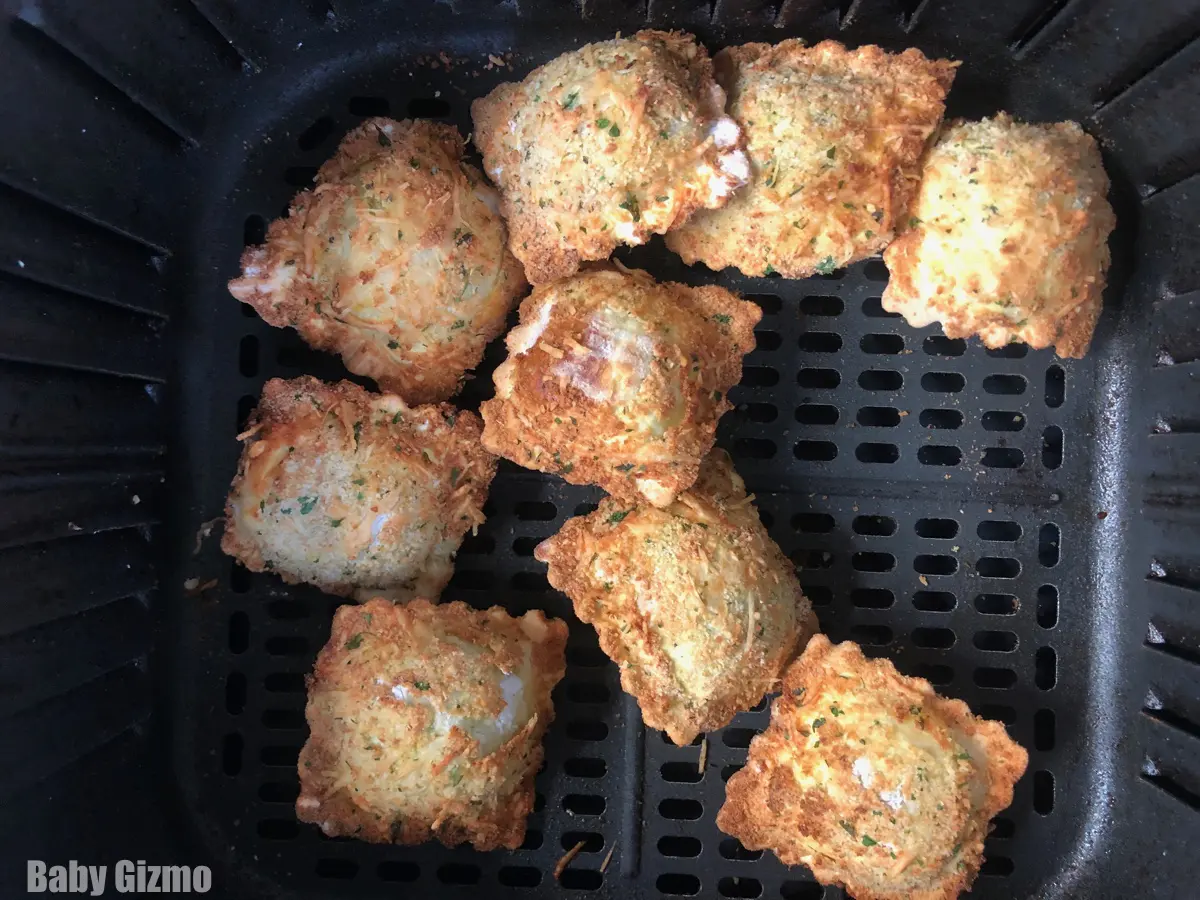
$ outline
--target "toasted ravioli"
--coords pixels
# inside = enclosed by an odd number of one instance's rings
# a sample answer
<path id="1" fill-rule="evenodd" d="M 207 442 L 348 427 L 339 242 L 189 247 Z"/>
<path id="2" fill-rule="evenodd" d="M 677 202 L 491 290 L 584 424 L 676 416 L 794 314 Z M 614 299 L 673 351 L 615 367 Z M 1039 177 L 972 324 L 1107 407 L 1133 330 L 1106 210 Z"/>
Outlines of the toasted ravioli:
<path id="1" fill-rule="evenodd" d="M 719 207 L 750 176 L 739 127 L 724 113 L 725 95 L 712 76 L 712 64 L 705 49 L 690 34 L 643 31 L 634 36 L 585 45 L 538 68 L 519 83 L 504 84 L 472 104 L 475 141 L 482 154 L 487 173 L 501 188 L 504 212 L 510 228 L 509 245 L 535 285 L 572 275 L 583 261 L 607 259 L 618 245 L 641 243 L 682 223 L 695 209 Z"/>
<path id="2" fill-rule="evenodd" d="M 246 442 L 227 502 L 222 549 L 253 571 L 272 571 L 290 583 L 309 582 L 332 594 L 366 599 L 382 594 L 401 601 L 417 596 L 436 598 L 453 573 L 453 558 L 464 535 L 485 520 L 481 510 L 498 461 L 480 445 L 481 424 L 477 416 L 445 404 L 408 408 L 397 395 L 374 395 L 349 382 L 328 385 L 308 376 L 288 381 L 272 378 L 264 387 L 261 400 L 242 439 Z"/>
<path id="3" fill-rule="evenodd" d="M 479 171 L 462 160 L 463 139 L 453 126 L 422 120 L 394 121 L 382 118 L 369 120 L 344 138 L 334 157 L 319 169 L 315 188 L 298 194 L 288 216 L 271 223 L 265 244 L 246 248 L 241 261 L 242 275 L 228 283 L 234 297 L 252 306 L 270 325 L 295 328 L 310 346 L 340 354 L 349 371 L 373 378 L 383 390 L 395 392 L 412 404 L 445 400 L 458 391 L 466 371 L 479 363 L 486 344 L 502 332 L 507 315 L 526 285 L 520 265 L 506 249 L 506 230 L 499 213 L 499 197 Z"/>
<path id="4" fill-rule="evenodd" d="M 646 725 L 666 731 L 675 744 L 687 745 L 701 732 L 725 727 L 737 712 L 748 709 L 777 686 L 784 667 L 817 629 L 816 620 L 787 558 L 769 536 L 726 452 L 715 449 L 705 460 L 696 483 L 667 509 L 606 498 L 591 515 L 569 519 L 558 533 L 535 548 L 536 558 L 549 564 L 548 580 L 572 599 L 578 617 L 596 628 L 603 651 L 619 665 L 622 687 L 638 700 Z"/>
<path id="5" fill-rule="evenodd" d="M 496 397 L 482 405 L 484 447 L 523 466 L 559 475 L 575 484 L 597 484 L 614 496 L 628 500 L 644 498 L 656 506 L 667 506 L 695 481 L 702 458 L 712 446 L 718 418 L 731 407 L 724 396 L 741 379 L 742 357 L 755 346 L 754 329 L 762 310 L 716 285 L 696 288 L 670 283 L 659 284 L 645 272 L 605 267 L 537 288 L 520 306 L 520 324 L 505 338 L 510 356 L 494 372 Z"/>
<path id="6" fill-rule="evenodd" d="M 1003 113 L 990 120 L 951 123 L 930 151 L 908 228 L 883 254 L 891 276 L 881 302 L 886 310 L 901 313 L 916 328 L 940 321 L 947 337 L 977 336 L 991 349 L 1021 340 L 1037 350 L 1053 345 L 1058 356 L 1079 358 L 1086 354 L 1100 310 L 1110 254 L 1107 241 L 1116 219 L 1106 196 L 1109 184 L 1096 142 L 1073 121 L 1044 125 L 1023 124 Z"/>
<path id="7" fill-rule="evenodd" d="M 534 805 L 534 779 L 543 758 L 542 738 L 554 715 L 550 692 L 565 673 L 566 624 L 534 610 L 514 619 L 498 606 L 479 612 L 460 602 L 437 606 L 422 598 L 400 607 L 380 598 L 359 606 L 343 606 L 335 613 L 330 639 L 320 653 L 308 685 L 307 719 L 311 735 L 299 755 L 298 819 L 319 825 L 328 836 L 350 836 L 374 843 L 418 844 L 435 838 L 450 846 L 469 840 L 477 850 L 516 849 L 524 840 L 525 822 Z"/>
<path id="8" fill-rule="evenodd" d="M 836 41 L 824 41 L 810 48 L 794 38 L 774 45 L 756 43 L 723 49 L 715 58 L 717 77 L 730 96 L 730 112 L 746 132 L 753 180 L 718 211 L 701 211 L 667 237 L 667 245 L 690 264 L 700 261 L 714 270 L 734 266 L 750 276 L 778 273 L 791 279 L 823 274 L 879 252 L 892 238 L 918 182 L 920 157 L 943 116 L 944 100 L 955 75 L 956 62 L 928 59 L 915 48 L 893 55 L 871 45 L 851 51 Z"/>
<path id="9" fill-rule="evenodd" d="M 971 885 L 983 860 L 983 844 L 991 818 L 1012 803 L 1013 787 L 1027 767 L 1028 753 L 1009 738 L 1003 724 L 974 717 L 964 702 L 939 697 L 926 680 L 899 675 L 890 661 L 866 659 L 857 645 L 849 642 L 834 645 L 818 634 L 784 674 L 782 695 L 773 702 L 769 728 L 751 741 L 747 765 L 728 781 L 726 801 L 717 817 L 718 827 L 750 849 L 771 849 L 785 864 L 809 866 L 818 882 L 840 886 L 858 900 L 952 900 Z"/>

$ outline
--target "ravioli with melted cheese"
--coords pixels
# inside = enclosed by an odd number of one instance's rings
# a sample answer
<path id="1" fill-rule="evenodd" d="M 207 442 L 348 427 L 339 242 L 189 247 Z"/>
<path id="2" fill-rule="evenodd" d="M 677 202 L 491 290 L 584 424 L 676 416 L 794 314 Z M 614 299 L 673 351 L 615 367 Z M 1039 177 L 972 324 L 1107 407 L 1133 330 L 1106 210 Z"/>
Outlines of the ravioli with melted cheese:
<path id="1" fill-rule="evenodd" d="M 921 154 L 942 119 L 945 97 L 954 78 L 956 63 L 928 59 L 916 48 L 892 55 L 873 45 L 849 50 L 836 41 L 824 41 L 810 48 L 794 38 L 775 45 L 750 44 L 724 49 L 714 58 L 718 79 L 730 96 L 729 110 L 746 132 L 753 180 L 719 210 L 701 211 L 666 237 L 668 246 L 688 263 L 701 262 L 714 270 L 734 266 L 749 275 L 779 274 L 793 279 L 828 273 L 883 250 L 902 223 L 919 178 Z"/>
<path id="2" fill-rule="evenodd" d="M 222 549 L 251 570 L 274 572 L 289 583 L 309 582 L 332 594 L 368 598 L 383 594 L 402 601 L 419 595 L 435 599 L 452 576 L 454 556 L 466 532 L 484 522 L 482 509 L 497 462 L 479 443 L 481 424 L 477 416 L 446 404 L 409 407 L 396 395 L 374 395 L 347 381 L 331 386 L 311 377 L 268 381 L 245 434 L 242 457 L 228 497 Z"/>
<path id="3" fill-rule="evenodd" d="M 443 401 L 458 391 L 468 370 L 479 364 L 485 346 L 503 330 L 507 315 L 526 286 L 519 262 L 506 250 L 506 229 L 499 213 L 499 197 L 477 169 L 463 160 L 463 139 L 454 126 L 422 120 L 395 121 L 376 117 L 350 132 L 317 174 L 315 187 L 296 196 L 287 217 L 271 222 L 264 245 L 247 247 L 241 259 L 242 274 L 228 283 L 232 295 L 253 307 L 271 326 L 293 327 L 310 346 L 340 354 L 350 372 L 373 378 L 383 390 L 397 393 L 410 404 Z"/>
<path id="4" fill-rule="evenodd" d="M 703 46 L 683 32 L 640 31 L 633 36 L 589 44 L 544 64 L 519 83 L 504 84 L 472 104 L 476 140 L 488 174 L 501 189 L 504 213 L 510 229 L 509 246 L 535 285 L 576 273 L 581 262 L 607 259 L 620 244 L 639 244 L 682 223 L 697 209 L 719 207 L 750 176 L 738 125 L 724 113 L 725 94 L 712 78 L 712 62 Z"/>
<path id="5" fill-rule="evenodd" d="M 295 805 L 299 820 L 319 825 L 328 836 L 350 836 L 376 843 L 417 844 L 434 838 L 450 846 L 469 840 L 477 850 L 519 847 L 524 838 L 525 822 L 534 805 L 534 779 L 543 759 L 542 738 L 554 715 L 550 692 L 565 673 L 566 624 L 534 610 L 514 619 L 498 606 L 478 612 L 459 602 L 437 606 L 422 598 L 402 606 L 378 598 L 360 606 L 343 606 L 335 613 L 330 639 L 318 656 L 309 684 L 306 714 L 311 734 L 299 756 L 300 793 Z"/>

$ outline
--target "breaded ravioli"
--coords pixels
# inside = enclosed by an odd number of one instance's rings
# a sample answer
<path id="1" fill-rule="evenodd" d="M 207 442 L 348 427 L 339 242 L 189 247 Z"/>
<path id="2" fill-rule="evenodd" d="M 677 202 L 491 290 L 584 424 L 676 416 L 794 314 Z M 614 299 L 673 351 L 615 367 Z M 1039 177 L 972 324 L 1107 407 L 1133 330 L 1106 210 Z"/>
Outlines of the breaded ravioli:
<path id="1" fill-rule="evenodd" d="M 534 806 L 534 779 L 543 759 L 542 738 L 554 715 L 550 692 L 565 673 L 566 624 L 534 610 L 514 619 L 499 607 L 477 612 L 460 601 L 439 606 L 421 598 L 401 607 L 379 598 L 360 606 L 343 606 L 335 613 L 330 639 L 320 653 L 308 685 L 307 719 L 311 734 L 299 757 L 300 792 L 295 806 L 299 820 L 319 825 L 328 836 L 349 836 L 376 843 L 418 844 L 435 838 L 450 847 L 468 840 L 477 850 L 515 849 L 523 843 L 526 819 Z"/>
<path id="2" fill-rule="evenodd" d="M 1029 758 L 1025 750 L 1009 738 L 1003 724 L 974 717 L 964 702 L 939 697 L 926 680 L 899 675 L 889 660 L 868 660 L 854 643 L 833 644 L 818 634 L 784 674 L 782 695 L 773 702 L 769 728 L 751 741 L 747 765 L 728 781 L 726 801 L 717 817 L 718 827 L 751 850 L 770 849 L 787 865 L 807 865 L 820 883 L 839 885 L 857 900 L 951 900 L 970 887 L 983 860 L 983 844 L 991 818 L 1012 803 L 1013 786 L 1024 772 Z"/>
<path id="3" fill-rule="evenodd" d="M 453 126 L 422 120 L 371 119 L 345 137 L 334 156 L 320 168 L 314 188 L 298 194 L 287 217 L 272 222 L 263 245 L 246 248 L 241 261 L 242 275 L 228 283 L 232 295 L 255 308 L 271 326 L 292 326 L 312 347 L 339 353 L 349 371 L 375 379 L 381 389 L 399 394 L 410 404 L 441 401 L 457 393 L 467 370 L 479 364 L 485 345 L 502 332 L 507 315 L 526 285 L 519 262 L 506 250 L 506 230 L 499 213 L 499 197 L 477 169 L 462 160 L 463 139 Z"/>
<path id="4" fill-rule="evenodd" d="M 409 408 L 395 395 L 374 395 L 347 381 L 331 386 L 310 377 L 268 380 L 247 431 L 240 437 L 246 442 L 227 502 L 222 549 L 253 571 L 272 571 L 289 583 L 309 582 L 332 594 L 366 599 L 382 594 L 400 601 L 420 596 L 436 598 L 453 573 L 453 558 L 465 534 L 485 521 L 481 510 L 498 461 L 480 445 L 481 424 L 477 416 L 445 404 Z"/>
<path id="5" fill-rule="evenodd" d="M 1100 310 L 1110 254 L 1107 241 L 1116 219 L 1106 196 L 1109 184 L 1095 140 L 1072 121 L 1046 125 L 1023 124 L 1002 113 L 990 120 L 951 123 L 930 151 L 907 230 L 883 254 L 891 276 L 881 301 L 886 310 L 901 313 L 914 328 L 940 322 L 947 337 L 979 336 L 990 349 L 1021 340 L 1037 350 L 1052 346 L 1060 357 L 1082 357 L 1087 351 Z"/>
<path id="6" fill-rule="evenodd" d="M 723 49 L 715 59 L 717 78 L 730 96 L 729 110 L 746 132 L 753 179 L 720 210 L 699 212 L 667 237 L 667 245 L 690 264 L 700 261 L 714 270 L 732 266 L 757 277 L 775 272 L 791 279 L 826 273 L 879 252 L 892 238 L 918 182 L 920 157 L 943 116 L 944 100 L 953 80 L 957 63 L 929 59 L 913 48 L 894 55 L 870 45 L 852 51 L 832 40 L 809 47 L 793 38 L 774 45 L 756 43 Z"/>
<path id="7" fill-rule="evenodd" d="M 789 561 L 769 536 L 726 452 L 715 449 L 705 460 L 696 483 L 667 509 L 606 498 L 591 515 L 569 519 L 558 533 L 536 547 L 535 558 L 549 564 L 548 580 L 571 598 L 578 618 L 596 628 L 603 651 L 620 666 L 622 688 L 637 698 L 647 726 L 664 730 L 677 745 L 687 745 L 701 732 L 721 728 L 776 687 L 784 667 L 816 631 L 816 620 Z"/>
<path id="8" fill-rule="evenodd" d="M 597 484 L 616 497 L 667 506 L 696 480 L 701 460 L 712 446 L 718 418 L 731 407 L 725 393 L 741 379 L 742 357 L 756 345 L 753 329 L 761 316 L 760 308 L 719 287 L 658 283 L 645 272 L 603 267 L 536 289 L 520 306 L 520 323 L 506 338 L 509 357 L 494 373 L 496 396 L 482 405 L 484 447 L 524 467 L 557 474 L 574 484 Z"/>
<path id="9" fill-rule="evenodd" d="M 504 84 L 473 103 L 474 137 L 489 176 L 500 186 L 511 248 L 535 285 L 576 273 L 581 261 L 607 259 L 618 245 L 641 243 L 682 223 L 695 209 L 719 207 L 750 176 L 739 127 L 724 113 L 725 95 L 712 77 L 712 63 L 706 51 L 690 34 L 641 31 L 634 36 L 585 45 L 538 68 L 519 83 Z"/>

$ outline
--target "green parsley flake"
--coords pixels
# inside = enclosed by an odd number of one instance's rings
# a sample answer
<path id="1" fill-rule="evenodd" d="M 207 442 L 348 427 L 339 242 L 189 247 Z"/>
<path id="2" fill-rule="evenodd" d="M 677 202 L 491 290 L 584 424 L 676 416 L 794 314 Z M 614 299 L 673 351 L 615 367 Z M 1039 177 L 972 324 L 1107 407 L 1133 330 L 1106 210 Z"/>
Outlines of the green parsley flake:
<path id="1" fill-rule="evenodd" d="M 575 108 L 578 103 L 579 93 L 578 89 L 569 94 L 563 103 L 562 108 L 569 111 Z"/>
<path id="2" fill-rule="evenodd" d="M 820 728 L 825 724 L 827 720 L 823 717 L 819 717 L 812 721 L 812 728 L 815 730 Z"/>
<path id="3" fill-rule="evenodd" d="M 465 320 L 461 319 L 457 319 L 451 327 L 451 330 L 456 330 L 465 327 Z"/>
<path id="4" fill-rule="evenodd" d="M 826 256 L 816 265 L 815 270 L 818 273 L 824 275 L 832 274 L 836 268 L 836 263 L 832 256 Z"/>
<path id="5" fill-rule="evenodd" d="M 345 519 L 340 518 L 338 519 L 330 519 L 330 527 L 337 528 L 341 526 L 344 520 Z"/>
<path id="6" fill-rule="evenodd" d="M 302 496 L 298 498 L 301 515 L 308 515 L 313 509 L 319 500 L 319 496 Z"/>
<path id="7" fill-rule="evenodd" d="M 826 153 L 826 157 L 831 160 L 835 159 L 836 155 L 836 146 L 831 146 Z"/>
<path id="8" fill-rule="evenodd" d="M 830 706 L 830 711 L 833 716 L 836 717 L 843 715 L 844 711 L 835 704 Z"/>
<path id="9" fill-rule="evenodd" d="M 621 510 L 611 514 L 607 519 L 608 524 L 615 524 L 619 523 L 627 517 L 632 510 Z"/>
<path id="10" fill-rule="evenodd" d="M 868 847 L 876 846 L 878 842 L 869 836 L 865 834 L 862 837 L 862 842 L 863 846 Z"/>
<path id="11" fill-rule="evenodd" d="M 855 830 L 851 824 L 844 820 L 840 820 L 839 824 L 846 832 L 846 833 L 852 837 L 856 836 Z"/>
<path id="12" fill-rule="evenodd" d="M 357 650 L 362 644 L 363 635 L 361 632 L 353 635 L 346 641 L 344 648 L 348 650 Z"/>
<path id="13" fill-rule="evenodd" d="M 430 684 L 425 681 L 414 681 L 414 687 L 420 690 L 430 690 Z"/>
<path id="14" fill-rule="evenodd" d="M 721 324 L 726 325 L 730 324 L 732 320 L 732 316 L 727 314 L 713 314 L 712 319 Z"/>
<path id="15" fill-rule="evenodd" d="M 603 117 L 598 119 L 596 123 L 597 127 L 602 130 L 607 130 L 610 126 L 612 124 L 609 119 Z"/>
<path id="16" fill-rule="evenodd" d="M 632 193 L 628 193 L 625 200 L 619 204 L 619 207 L 629 212 L 634 222 L 640 221 L 641 216 L 639 203 L 636 197 Z"/>

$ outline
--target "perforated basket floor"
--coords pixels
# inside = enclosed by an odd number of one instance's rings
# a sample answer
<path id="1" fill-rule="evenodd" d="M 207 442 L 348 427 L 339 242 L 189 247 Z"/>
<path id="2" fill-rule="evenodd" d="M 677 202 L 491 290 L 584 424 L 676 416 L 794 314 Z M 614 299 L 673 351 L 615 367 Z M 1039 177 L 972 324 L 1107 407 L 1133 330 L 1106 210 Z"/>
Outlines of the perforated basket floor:
<path id="1" fill-rule="evenodd" d="M 616 670 L 532 557 L 533 547 L 599 495 L 502 462 L 479 534 L 464 543 L 446 599 L 545 610 L 570 622 L 569 651 L 525 847 L 513 852 L 387 847 L 327 838 L 294 820 L 297 754 L 306 736 L 304 683 L 339 600 L 236 567 L 196 530 L 219 514 L 240 448 L 234 439 L 267 377 L 345 377 L 341 364 L 262 322 L 224 290 L 244 244 L 256 242 L 348 130 L 370 115 L 439 117 L 469 132 L 469 101 L 578 43 L 649 24 L 693 29 L 709 44 L 831 36 L 963 59 L 948 115 L 987 115 L 1002 107 L 1031 120 L 1078 118 L 1103 139 L 1119 221 L 1105 316 L 1088 359 L 1068 362 L 1017 345 L 998 352 L 908 326 L 879 306 L 887 272 L 878 259 L 804 282 L 687 269 L 656 242 L 618 257 L 663 279 L 726 285 L 763 307 L 757 342 L 720 433 L 775 539 L 795 562 L 824 629 L 834 640 L 851 639 L 1006 725 L 1031 756 L 1012 806 L 995 821 L 973 897 L 1130 895 L 1171 896 L 1196 855 L 1178 854 L 1200 797 L 1200 707 L 1193 684 L 1200 642 L 1194 603 L 1200 584 L 1195 478 L 1200 334 L 1193 242 L 1196 141 L 1170 130 L 1200 72 L 1186 41 L 1200 18 L 1166 3 L 1121 6 L 1129 39 L 1115 37 L 1109 5 L 884 3 L 618 2 L 558 3 L 305 4 L 274 19 L 242 2 L 200 1 L 129 25 L 143 35 L 138 65 L 112 65 L 126 36 L 54 11 L 23 23 L 113 81 L 137 106 L 126 127 L 182 137 L 181 161 L 128 172 L 131 193 L 175 190 L 182 213 L 130 206 L 130 228 L 74 245 L 87 259 L 75 269 L 38 262 L 38 191 L 12 189 L 30 234 L 13 275 L 77 293 L 98 277 L 108 298 L 133 285 L 123 316 L 171 312 L 171 376 L 144 383 L 96 342 L 66 346 L 72 372 L 42 379 L 10 361 L 14 423 L 40 404 L 78 414 L 74 425 L 28 426 L 31 446 L 83 436 L 121 458 L 162 452 L 155 435 L 169 431 L 168 486 L 140 490 L 162 519 L 126 515 L 88 528 L 66 551 L 61 528 L 15 536 L 32 515 L 8 510 L 8 546 L 46 540 L 34 574 L 48 586 L 88 587 L 66 571 L 109 572 L 91 618 L 98 637 L 129 633 L 115 625 L 143 618 L 133 592 L 162 610 L 147 688 L 141 659 L 103 669 L 102 724 L 72 731 L 87 750 L 146 721 L 185 862 L 213 861 L 218 889 L 236 897 L 727 897 L 837 900 L 843 894 L 721 835 L 713 823 L 728 779 L 767 720 L 766 702 L 688 748 L 643 727 L 636 705 L 620 691 Z M 192 55 L 154 67 L 152 31 L 170 26 Z M 471 409 L 490 394 L 499 341 L 459 401 Z M 52 607 L 4 624 L 11 632 L 90 606 Z M 29 772 L 51 771 L 74 757 L 30 754 Z M 581 839 L 586 844 L 556 884 L 554 863 Z M 4 571 L 19 582 L 25 557 L 12 554 Z M 108 200 L 81 200 L 79 225 Z M 150 253 L 158 222 L 170 251 Z M 105 410 L 132 421 L 118 436 Z M 197 597 L 182 588 L 189 577 L 206 587 Z M 27 359 L 10 340 L 5 358 Z M 84 625 L 64 647 L 83 646 Z"/>

